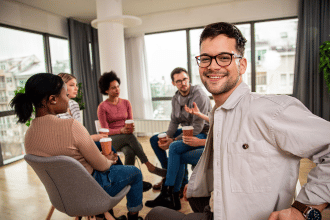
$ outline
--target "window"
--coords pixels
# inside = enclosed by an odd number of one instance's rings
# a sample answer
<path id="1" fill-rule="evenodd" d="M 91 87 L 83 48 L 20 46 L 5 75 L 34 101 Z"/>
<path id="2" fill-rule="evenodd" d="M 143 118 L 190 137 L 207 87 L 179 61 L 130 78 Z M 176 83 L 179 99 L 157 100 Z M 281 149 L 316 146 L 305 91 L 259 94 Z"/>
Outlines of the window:
<path id="1" fill-rule="evenodd" d="M 288 19 L 284 20 L 263 22 L 255 22 L 255 33 L 258 37 L 255 43 L 256 47 L 256 72 L 266 72 L 267 80 L 266 84 L 261 84 L 257 79 L 256 84 L 256 92 L 266 94 L 292 94 L 293 88 L 293 79 L 291 83 L 287 83 L 287 74 L 280 74 L 282 73 L 293 72 L 295 59 L 295 51 L 297 31 L 297 19 Z"/>
<path id="2" fill-rule="evenodd" d="M 247 60 L 248 64 L 246 72 L 242 76 L 243 81 L 248 84 L 252 91 L 264 94 L 292 94 L 294 74 L 285 74 L 285 84 L 284 77 L 280 73 L 293 73 L 298 19 L 294 18 L 269 21 L 254 21 L 236 25 L 240 30 L 247 41 L 244 55 Z M 206 90 L 202 84 L 199 75 L 199 70 L 195 60 L 195 56 L 199 55 L 199 38 L 204 28 L 193 28 L 184 30 L 161 33 L 149 34 L 145 36 L 147 59 L 147 66 L 153 101 L 154 113 L 154 119 L 170 118 L 171 108 L 170 103 L 170 99 L 174 94 L 177 88 L 172 85 L 169 74 L 174 68 L 180 66 L 188 69 L 191 79 L 192 85 L 202 85 L 202 88 Z M 185 39 L 189 39 L 188 43 Z M 254 57 L 252 60 L 252 52 Z"/>
<path id="3" fill-rule="evenodd" d="M 186 31 L 175 31 L 156 34 L 150 34 L 145 36 L 146 53 L 148 62 L 147 69 L 149 77 L 149 83 L 151 87 L 151 92 L 153 100 L 153 117 L 159 119 L 170 119 L 171 107 L 167 108 L 169 101 L 176 91 L 176 87 L 172 85 L 170 74 L 173 69 L 177 67 L 182 67 L 187 69 L 187 54 Z"/>
<path id="4" fill-rule="evenodd" d="M 51 56 L 52 70 L 53 74 L 57 74 L 62 72 L 67 73 L 71 73 L 70 63 L 69 54 L 69 43 L 67 39 L 62 39 L 53 37 L 49 37 L 50 52 Z"/>
<path id="5" fill-rule="evenodd" d="M 29 77 L 37 73 L 47 72 L 47 67 L 51 65 L 46 63 L 46 56 L 45 51 L 51 51 L 47 56 L 52 60 L 52 69 L 53 73 L 66 72 L 70 72 L 68 40 L 54 37 L 49 37 L 49 42 L 50 48 L 45 48 L 47 44 L 44 44 L 48 36 L 44 34 L 0 26 L 0 108 L 1 112 L 10 110 L 9 103 L 14 96 L 14 92 L 20 87 L 24 87 L 26 82 Z M 6 164 L 16 160 L 22 158 L 24 154 L 24 137 L 27 127 L 22 124 L 17 124 L 17 118 L 13 115 L 0 117 L 0 138 L 1 152 L 3 159 L 3 163 Z"/>

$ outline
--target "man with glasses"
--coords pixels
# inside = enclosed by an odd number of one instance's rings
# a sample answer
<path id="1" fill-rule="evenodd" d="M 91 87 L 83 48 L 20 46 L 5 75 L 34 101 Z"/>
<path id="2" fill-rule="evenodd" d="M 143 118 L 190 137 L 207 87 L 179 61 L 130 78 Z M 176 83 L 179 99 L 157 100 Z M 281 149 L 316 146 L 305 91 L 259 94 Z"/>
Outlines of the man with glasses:
<path id="1" fill-rule="evenodd" d="M 196 85 L 194 86 L 190 84 L 189 76 L 187 72 L 184 68 L 179 67 L 174 69 L 171 73 L 172 84 L 178 89 L 172 99 L 172 109 L 170 125 L 166 133 L 167 135 L 166 142 L 162 145 L 158 140 L 158 135 L 154 135 L 150 140 L 151 145 L 163 168 L 167 170 L 168 164 L 168 158 L 166 152 L 172 145 L 180 145 L 175 148 L 185 148 L 187 151 L 190 150 L 189 146 L 183 143 L 182 138 L 182 129 L 178 129 L 179 125 L 184 126 L 193 126 L 193 131 L 194 139 L 206 139 L 206 134 L 209 128 L 208 122 L 194 115 L 189 114 L 185 110 L 185 105 L 191 108 L 193 107 L 193 103 L 196 103 L 198 107 L 203 114 L 208 114 L 211 109 L 210 99 L 200 86 Z M 146 203 L 146 206 L 153 207 L 160 204 L 156 202 L 160 200 L 155 200 L 151 203 Z M 187 170 L 183 182 L 183 187 L 188 181 Z M 163 181 L 153 187 L 155 189 L 160 189 Z"/>
<path id="2" fill-rule="evenodd" d="M 200 37 L 200 55 L 196 57 L 201 80 L 214 99 L 216 104 L 210 114 L 210 129 L 203 154 L 194 170 L 184 195 L 189 199 L 213 197 L 210 203 L 215 219 L 257 219 L 280 220 L 301 219 L 318 220 L 322 219 L 321 212 L 330 204 L 330 122 L 314 115 L 298 100 L 292 97 L 283 95 L 262 95 L 251 92 L 249 86 L 242 81 L 242 76 L 245 72 L 247 67 L 247 61 L 244 57 L 244 49 L 246 41 L 239 30 L 232 24 L 221 22 L 207 25 Z M 295 199 L 295 188 L 299 174 L 300 158 L 308 158 L 316 164 L 315 168 L 310 171 L 306 182 Z M 147 215 L 146 220 L 156 219 L 160 220 L 169 219 L 196 219 L 161 208 L 155 208 Z M 208 219 L 205 214 L 197 213 L 202 216 L 197 219 Z M 166 213 L 166 217 L 162 218 L 160 212 Z"/>

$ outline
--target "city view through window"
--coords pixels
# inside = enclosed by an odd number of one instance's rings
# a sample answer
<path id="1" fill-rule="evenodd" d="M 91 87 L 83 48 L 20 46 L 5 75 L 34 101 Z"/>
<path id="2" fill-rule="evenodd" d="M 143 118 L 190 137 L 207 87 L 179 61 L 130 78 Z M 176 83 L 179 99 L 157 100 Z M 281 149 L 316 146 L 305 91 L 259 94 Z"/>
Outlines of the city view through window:
<path id="1" fill-rule="evenodd" d="M 34 33 L 4 27 L 0 27 L 0 112 L 12 110 L 9 105 L 10 102 L 15 94 L 15 90 L 24 87 L 26 82 L 29 77 L 37 73 L 47 72 L 47 70 L 44 41 L 45 39 L 45 35 Z M 9 162 L 16 157 L 24 155 L 24 137 L 27 127 L 21 124 L 17 124 L 17 118 L 11 114 L 11 116 L 0 117 L 0 145 L 3 159 L 5 164 Z M 68 40 L 53 37 L 49 37 L 50 53 L 53 73 L 66 72 L 70 73 Z"/>

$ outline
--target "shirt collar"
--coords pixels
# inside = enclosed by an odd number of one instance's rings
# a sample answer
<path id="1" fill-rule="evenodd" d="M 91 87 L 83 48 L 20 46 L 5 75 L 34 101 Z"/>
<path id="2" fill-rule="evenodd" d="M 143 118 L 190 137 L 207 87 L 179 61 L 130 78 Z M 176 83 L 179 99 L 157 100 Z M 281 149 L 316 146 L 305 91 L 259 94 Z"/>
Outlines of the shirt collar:
<path id="1" fill-rule="evenodd" d="M 227 110 L 235 108 L 235 107 L 243 97 L 246 94 L 250 92 L 250 88 L 249 87 L 246 83 L 242 82 L 240 84 L 233 92 L 228 98 L 222 106 L 219 107 L 226 109 Z"/>

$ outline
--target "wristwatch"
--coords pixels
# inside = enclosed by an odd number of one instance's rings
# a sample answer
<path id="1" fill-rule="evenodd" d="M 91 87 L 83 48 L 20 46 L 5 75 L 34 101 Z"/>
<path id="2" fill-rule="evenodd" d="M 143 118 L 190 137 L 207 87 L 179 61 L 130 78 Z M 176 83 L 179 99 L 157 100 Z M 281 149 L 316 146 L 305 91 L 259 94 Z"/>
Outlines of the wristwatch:
<path id="1" fill-rule="evenodd" d="M 320 220 L 322 219 L 321 212 L 317 209 L 311 207 L 301 203 L 297 201 L 296 201 L 292 204 L 292 208 L 293 207 L 300 211 L 303 215 L 305 219 L 310 220 Z"/>

